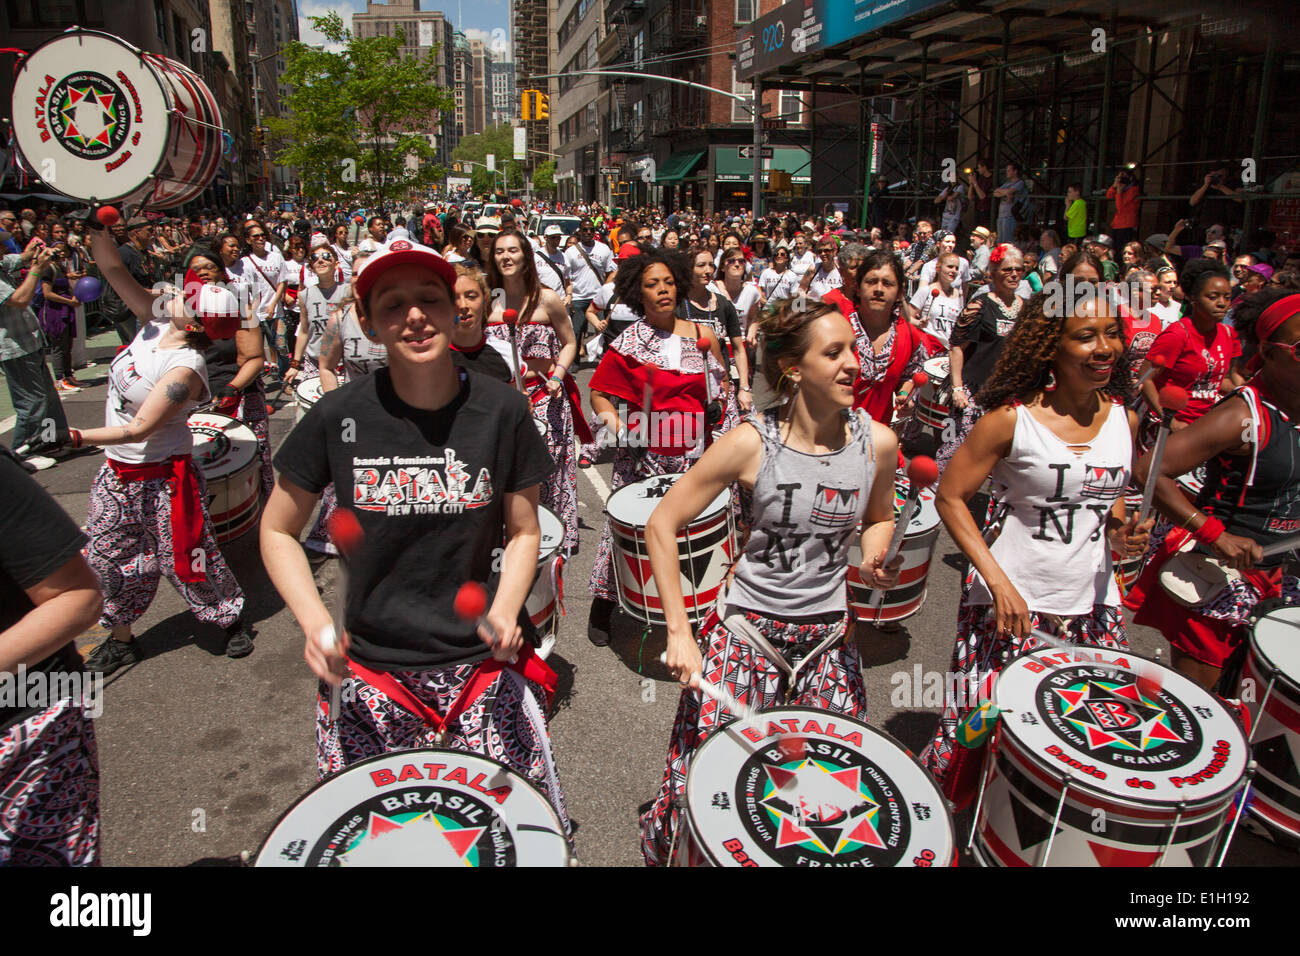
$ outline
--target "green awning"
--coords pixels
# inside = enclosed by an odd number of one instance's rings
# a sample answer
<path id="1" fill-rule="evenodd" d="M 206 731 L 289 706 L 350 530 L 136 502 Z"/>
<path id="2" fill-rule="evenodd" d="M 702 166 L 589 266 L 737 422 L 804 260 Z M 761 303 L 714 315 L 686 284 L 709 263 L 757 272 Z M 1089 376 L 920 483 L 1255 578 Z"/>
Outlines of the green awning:
<path id="1" fill-rule="evenodd" d="M 811 182 L 811 159 L 808 149 L 801 147 L 778 147 L 772 147 L 773 157 L 762 162 L 763 171 L 767 172 L 774 169 L 790 172 L 793 184 L 807 184 Z M 753 176 L 753 159 L 740 159 L 738 147 L 732 146 L 720 146 L 715 149 L 714 158 L 715 180 L 719 182 L 740 182 L 751 183 Z"/>
<path id="2" fill-rule="evenodd" d="M 674 153 L 661 165 L 656 168 L 656 182 L 660 183 L 669 182 L 679 182 L 692 172 L 694 168 L 705 156 L 705 150 Z"/>

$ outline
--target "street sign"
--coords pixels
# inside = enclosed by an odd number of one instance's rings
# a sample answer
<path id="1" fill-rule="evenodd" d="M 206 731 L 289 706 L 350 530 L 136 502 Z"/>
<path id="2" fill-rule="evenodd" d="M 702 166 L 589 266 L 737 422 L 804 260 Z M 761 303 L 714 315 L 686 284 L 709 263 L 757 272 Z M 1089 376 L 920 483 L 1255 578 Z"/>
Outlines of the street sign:
<path id="1" fill-rule="evenodd" d="M 754 146 L 742 146 L 738 148 L 738 155 L 740 159 L 754 159 Z M 772 147 L 765 146 L 761 148 L 761 158 L 766 159 L 772 159 L 774 154 Z"/>
<path id="2" fill-rule="evenodd" d="M 621 171 L 620 167 L 614 166 L 602 166 L 600 169 L 600 174 L 606 176 L 615 176 L 620 175 Z"/>
<path id="3" fill-rule="evenodd" d="M 774 130 L 785 129 L 789 126 L 789 121 L 785 119 L 778 119 L 762 118 L 762 130 Z"/>
<path id="4" fill-rule="evenodd" d="M 513 129 L 513 152 L 515 161 L 522 161 L 526 159 L 527 155 L 527 131 L 525 127 L 520 126 Z"/>

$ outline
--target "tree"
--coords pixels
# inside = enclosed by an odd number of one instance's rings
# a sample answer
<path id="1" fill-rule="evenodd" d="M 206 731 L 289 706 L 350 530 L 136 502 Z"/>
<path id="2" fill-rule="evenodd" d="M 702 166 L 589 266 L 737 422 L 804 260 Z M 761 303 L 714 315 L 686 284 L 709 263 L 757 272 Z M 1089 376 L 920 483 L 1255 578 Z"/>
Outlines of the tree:
<path id="1" fill-rule="evenodd" d="M 536 167 L 532 179 L 533 191 L 540 193 L 548 193 L 555 191 L 555 181 L 554 176 L 556 164 L 555 160 L 549 160 Z"/>
<path id="2" fill-rule="evenodd" d="M 440 114 L 454 110 L 453 94 L 437 85 L 437 45 L 423 57 L 401 55 L 404 35 L 358 38 L 346 29 L 339 14 L 311 17 L 313 27 L 341 52 L 326 52 L 295 41 L 285 48 L 285 84 L 290 87 L 285 118 L 268 117 L 267 123 L 278 147 L 276 162 L 300 169 L 304 195 L 330 199 L 340 192 L 352 199 L 368 198 L 367 206 L 401 199 L 444 178 L 446 171 L 436 164 L 436 151 L 429 141 L 429 133 L 437 128 Z"/>
<path id="3" fill-rule="evenodd" d="M 452 160 L 469 163 L 484 164 L 488 154 L 494 155 L 497 172 L 489 172 L 481 165 L 468 166 L 465 171 L 471 174 L 471 188 L 477 196 L 500 190 L 504 170 L 507 189 L 518 190 L 524 188 L 524 171 L 523 164 L 513 160 L 513 128 L 508 124 L 500 124 L 486 130 L 482 133 L 463 137 L 452 154 Z"/>

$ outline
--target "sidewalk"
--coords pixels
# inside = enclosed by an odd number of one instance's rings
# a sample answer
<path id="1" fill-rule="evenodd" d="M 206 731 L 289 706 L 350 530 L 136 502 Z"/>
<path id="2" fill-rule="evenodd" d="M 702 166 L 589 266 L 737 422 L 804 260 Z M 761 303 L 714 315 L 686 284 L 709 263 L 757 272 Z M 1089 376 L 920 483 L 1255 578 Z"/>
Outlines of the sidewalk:
<path id="1" fill-rule="evenodd" d="M 110 330 L 90 337 L 86 343 L 86 354 L 93 364 L 85 368 L 76 369 L 77 378 L 82 382 L 99 383 L 106 377 L 108 366 L 121 343 L 115 331 Z M 13 430 L 13 409 L 7 383 L 0 390 L 0 438 Z M 0 383 L 5 378 L 0 371 Z M 53 377 L 54 373 L 53 367 L 49 366 Z"/>

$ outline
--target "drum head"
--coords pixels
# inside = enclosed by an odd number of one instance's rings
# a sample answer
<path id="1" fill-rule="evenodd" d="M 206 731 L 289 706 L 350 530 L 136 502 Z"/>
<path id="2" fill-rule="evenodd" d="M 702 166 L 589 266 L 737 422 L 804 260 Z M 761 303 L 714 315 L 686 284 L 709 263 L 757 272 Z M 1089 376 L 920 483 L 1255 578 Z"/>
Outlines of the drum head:
<path id="1" fill-rule="evenodd" d="M 709 738 L 692 759 L 687 779 L 686 805 L 694 840 L 717 866 L 742 866 L 748 861 L 767 866 L 948 866 L 955 850 L 952 824 L 945 801 L 930 776 L 910 754 L 889 735 L 852 719 L 809 708 L 785 708 L 764 712 L 767 727 L 738 729 L 735 724 Z M 793 734 L 804 746 L 781 748 L 782 734 Z"/>
<path id="2" fill-rule="evenodd" d="M 188 423 L 193 439 L 193 459 L 205 477 L 221 476 L 235 473 L 250 465 L 259 454 L 256 436 L 251 428 L 234 418 L 211 412 L 199 412 L 189 416 Z"/>
<path id="3" fill-rule="evenodd" d="M 539 550 L 539 561 L 544 561 L 559 551 L 563 544 L 565 530 L 563 524 L 555 513 L 544 506 L 539 506 L 538 515 L 541 534 L 541 540 Z"/>
<path id="4" fill-rule="evenodd" d="M 323 391 L 319 376 L 312 376 L 301 381 L 295 388 L 295 393 L 300 404 L 307 406 L 312 405 L 322 397 Z"/>
<path id="5" fill-rule="evenodd" d="M 1249 750 L 1239 726 L 1218 699 L 1180 674 L 1137 655 L 1087 646 L 1070 652 L 1050 648 L 1018 656 L 1004 667 L 993 693 L 998 708 L 1011 711 L 1002 717 L 1002 732 L 1011 736 L 1019 747 L 1056 776 L 1070 775 L 1074 783 L 1130 802 L 1159 804 L 1198 803 L 1232 791 L 1244 774 Z M 1131 668 L 1136 664 L 1159 679 L 1159 689 L 1144 680 L 1141 687 Z"/>
<path id="6" fill-rule="evenodd" d="M 15 137 L 29 165 L 56 190 L 78 199 L 115 200 L 130 196 L 153 176 L 162 161 L 170 132 L 171 106 L 155 71 L 143 60 L 139 50 L 114 36 L 92 31 L 73 31 L 47 41 L 17 64 L 12 102 Z"/>
<path id="7" fill-rule="evenodd" d="M 676 473 L 649 477 L 628 484 L 611 494 L 606 503 L 606 512 L 614 520 L 631 527 L 645 527 L 654 509 L 681 475 Z M 724 489 L 695 520 L 715 514 L 729 506 L 730 489 Z"/>
<path id="8" fill-rule="evenodd" d="M 932 381 L 946 382 L 950 374 L 950 366 L 949 357 L 945 355 L 932 358 L 923 363 L 923 370 Z"/>
<path id="9" fill-rule="evenodd" d="M 523 777 L 489 758 L 458 752 L 428 749 L 396 752 L 361 761 L 319 783 L 282 816 L 258 852 L 255 867 L 391 866 L 448 866 L 463 867 L 564 866 L 570 856 L 562 825 L 546 798 Z"/>
<path id="10" fill-rule="evenodd" d="M 1300 606 L 1279 607 L 1259 619 L 1254 626 L 1251 638 L 1252 644 L 1262 658 L 1280 671 L 1283 677 L 1293 686 L 1300 687 Z"/>
<path id="11" fill-rule="evenodd" d="M 931 488 L 923 488 L 918 497 L 918 503 L 905 534 L 910 537 L 926 533 L 938 527 L 940 519 L 937 509 L 935 491 Z M 895 517 L 900 517 L 908 491 L 908 482 L 896 483 L 895 500 Z"/>

